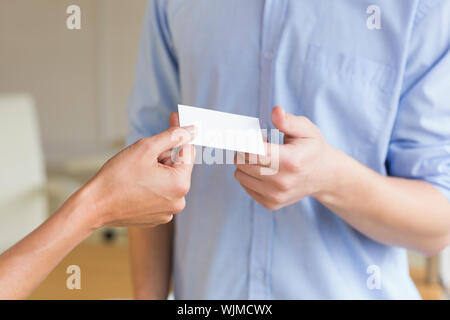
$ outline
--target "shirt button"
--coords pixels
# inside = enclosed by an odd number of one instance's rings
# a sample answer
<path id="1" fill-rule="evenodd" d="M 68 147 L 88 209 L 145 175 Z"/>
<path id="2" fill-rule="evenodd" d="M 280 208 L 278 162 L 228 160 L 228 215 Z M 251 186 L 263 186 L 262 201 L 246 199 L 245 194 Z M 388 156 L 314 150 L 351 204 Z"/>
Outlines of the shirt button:
<path id="1" fill-rule="evenodd" d="M 268 52 L 264 52 L 263 56 L 268 60 L 270 60 L 274 59 L 274 53 L 272 52 L 266 51 Z"/>

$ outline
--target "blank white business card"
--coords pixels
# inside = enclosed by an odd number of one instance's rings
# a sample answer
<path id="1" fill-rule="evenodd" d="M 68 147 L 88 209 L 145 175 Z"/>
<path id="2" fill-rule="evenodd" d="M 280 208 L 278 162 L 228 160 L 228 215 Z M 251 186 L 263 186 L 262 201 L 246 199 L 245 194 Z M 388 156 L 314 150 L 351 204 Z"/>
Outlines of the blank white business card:
<path id="1" fill-rule="evenodd" d="M 197 129 L 197 135 L 191 144 L 214 148 L 230 150 L 261 155 L 265 155 L 264 145 L 259 120 L 258 118 L 239 115 L 201 108 L 183 105 L 178 105 L 180 126 L 185 126 L 194 125 Z"/>

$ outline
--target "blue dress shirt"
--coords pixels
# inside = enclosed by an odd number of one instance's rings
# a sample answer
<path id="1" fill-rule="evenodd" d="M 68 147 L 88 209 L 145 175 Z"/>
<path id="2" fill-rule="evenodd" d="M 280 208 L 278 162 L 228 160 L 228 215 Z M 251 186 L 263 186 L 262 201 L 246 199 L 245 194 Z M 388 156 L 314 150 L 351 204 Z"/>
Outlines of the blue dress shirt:
<path id="1" fill-rule="evenodd" d="M 259 117 L 262 128 L 271 128 L 270 114 L 273 106 L 280 105 L 292 114 L 306 116 L 319 127 L 327 142 L 381 174 L 428 181 L 450 198 L 450 1 L 418 0 L 340 0 L 149 0 L 140 46 L 135 86 L 130 97 L 128 113 L 131 130 L 128 143 L 168 128 L 168 117 L 179 103 L 245 115 Z M 195 165 L 186 209 L 176 217 L 174 259 L 175 297 L 183 299 L 337 299 L 420 298 L 409 276 L 406 249 L 381 244 L 365 236 L 313 198 L 308 198 L 277 211 L 269 211 L 253 200 L 234 178 L 234 165 Z M 381 29 L 368 28 L 367 21 L 372 14 L 366 10 L 371 4 L 379 7 Z"/>

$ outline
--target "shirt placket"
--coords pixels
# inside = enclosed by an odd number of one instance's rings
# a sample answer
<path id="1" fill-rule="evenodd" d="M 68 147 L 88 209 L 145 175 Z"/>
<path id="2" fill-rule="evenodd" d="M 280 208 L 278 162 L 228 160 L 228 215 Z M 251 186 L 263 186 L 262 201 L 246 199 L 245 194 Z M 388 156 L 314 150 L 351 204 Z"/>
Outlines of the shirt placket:
<path id="1" fill-rule="evenodd" d="M 261 24 L 260 76 L 259 95 L 259 116 L 261 127 L 269 129 L 273 127 L 271 123 L 271 114 L 273 95 L 272 96 L 275 60 L 280 37 L 284 24 L 288 0 L 265 0 L 264 7 L 263 20 Z M 253 202 L 252 229 L 252 234 L 250 255 L 249 276 L 249 299 L 270 299 L 271 294 L 270 289 L 270 275 L 271 257 L 274 228 L 274 213 Z M 270 139 L 270 134 L 268 131 L 268 136 Z"/>

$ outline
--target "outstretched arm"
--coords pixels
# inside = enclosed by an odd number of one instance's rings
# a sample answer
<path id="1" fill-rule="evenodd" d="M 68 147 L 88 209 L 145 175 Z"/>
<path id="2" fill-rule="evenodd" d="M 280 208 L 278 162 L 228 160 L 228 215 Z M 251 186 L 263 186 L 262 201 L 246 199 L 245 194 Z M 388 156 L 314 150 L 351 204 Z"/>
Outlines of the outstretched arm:
<path id="1" fill-rule="evenodd" d="M 106 163 L 100 171 L 91 181 L 70 197 L 62 207 L 45 222 L 30 234 L 0 256 L 0 299 L 22 299 L 27 297 L 45 278 L 58 263 L 78 244 L 85 239 L 95 230 L 105 225 L 151 227 L 172 221 L 173 214 L 183 210 L 185 203 L 184 195 L 189 191 L 193 146 L 183 145 L 193 139 L 193 128 L 172 128 L 156 136 L 143 139 L 125 149 Z M 180 145 L 179 161 L 169 165 L 161 163 L 158 159 L 161 154 Z"/>

